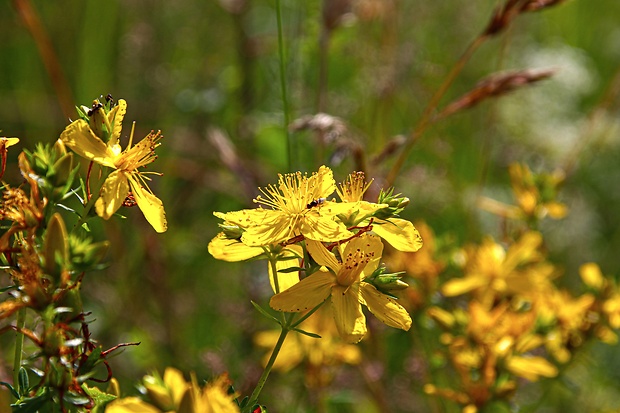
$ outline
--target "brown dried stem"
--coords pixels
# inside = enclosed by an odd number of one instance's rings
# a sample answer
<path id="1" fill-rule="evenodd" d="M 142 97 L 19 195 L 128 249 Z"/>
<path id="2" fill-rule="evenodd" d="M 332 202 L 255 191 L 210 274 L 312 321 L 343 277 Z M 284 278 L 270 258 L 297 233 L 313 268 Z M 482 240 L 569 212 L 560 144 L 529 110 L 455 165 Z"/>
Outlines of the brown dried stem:
<path id="1" fill-rule="evenodd" d="M 550 77 L 555 73 L 555 70 L 549 69 L 538 70 L 532 69 L 523 70 L 492 74 L 481 81 L 470 91 L 455 100 L 449 104 L 438 114 L 432 118 L 431 122 L 435 122 L 462 110 L 468 109 L 478 104 L 487 99 L 504 95 L 520 88 Z"/>
<path id="2" fill-rule="evenodd" d="M 416 127 L 413 131 L 407 138 L 403 148 L 399 156 L 392 167 L 386 179 L 386 187 L 390 187 L 394 185 L 395 180 L 414 145 L 431 123 L 432 115 L 440 101 L 473 54 L 489 37 L 483 34 L 479 36 L 471 42 L 460 58 L 452 68 L 445 80 L 433 96 L 426 107 Z"/>

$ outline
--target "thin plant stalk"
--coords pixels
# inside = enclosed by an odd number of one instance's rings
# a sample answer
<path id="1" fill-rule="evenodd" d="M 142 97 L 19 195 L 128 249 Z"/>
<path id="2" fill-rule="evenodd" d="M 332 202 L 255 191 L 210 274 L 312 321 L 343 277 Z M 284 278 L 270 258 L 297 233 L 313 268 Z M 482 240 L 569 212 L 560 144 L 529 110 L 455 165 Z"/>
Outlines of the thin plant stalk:
<path id="1" fill-rule="evenodd" d="M 71 89 L 62 69 L 54 50 L 52 42 L 36 11 L 29 0 L 13 0 L 14 7 L 25 26 L 31 34 L 33 38 L 50 79 L 58 100 L 61 109 L 65 118 L 69 119 L 75 114 Z"/>
<path id="2" fill-rule="evenodd" d="M 255 405 L 271 371 L 278 355 L 281 349 L 285 339 L 289 331 L 288 327 L 282 326 L 282 330 L 275 346 L 264 370 L 258 382 L 256 387 L 252 393 L 246 406 L 246 412 L 251 412 L 254 405 Z"/>
<path id="3" fill-rule="evenodd" d="M 297 164 L 296 154 L 297 154 L 296 146 L 289 132 L 288 127 L 290 120 L 288 97 L 286 77 L 286 68 L 284 52 L 284 44 L 281 11 L 281 0 L 276 0 L 276 14 L 278 38 L 278 46 L 280 77 L 281 93 L 282 97 L 284 130 L 286 137 L 288 152 L 288 165 L 289 171 L 293 171 L 293 166 Z"/>
<path id="4" fill-rule="evenodd" d="M 24 336 L 21 332 L 25 325 L 26 312 L 26 308 L 20 308 L 17 313 L 15 346 L 13 368 L 13 375 L 14 381 L 13 385 L 16 391 L 21 395 L 25 389 L 18 389 L 19 381 L 19 372 L 21 367 L 22 361 L 22 356 L 24 340 Z"/>
<path id="5" fill-rule="evenodd" d="M 433 114 L 438 106 L 440 101 L 476 50 L 487 40 L 488 35 L 480 35 L 470 44 L 453 67 L 442 84 L 430 100 L 423 113 L 413 132 L 409 135 L 399 156 L 392 167 L 386 179 L 386 187 L 394 186 L 393 185 L 413 147 L 426 130 L 428 126 L 432 124 L 433 118 Z"/>

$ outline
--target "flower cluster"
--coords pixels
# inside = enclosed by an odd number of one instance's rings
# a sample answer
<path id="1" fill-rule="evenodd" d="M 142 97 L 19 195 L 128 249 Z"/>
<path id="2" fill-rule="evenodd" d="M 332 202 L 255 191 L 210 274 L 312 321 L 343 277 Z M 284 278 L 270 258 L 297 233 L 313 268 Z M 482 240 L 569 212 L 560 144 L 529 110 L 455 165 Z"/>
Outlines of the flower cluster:
<path id="1" fill-rule="evenodd" d="M 500 242 L 487 235 L 478 243 L 447 249 L 448 242 L 443 238 L 437 239 L 423 223 L 416 224 L 425 239 L 425 249 L 413 256 L 400 252 L 390 252 L 388 262 L 394 269 L 404 271 L 413 284 L 404 304 L 424 312 L 429 333 L 435 336 L 434 350 L 435 362 L 443 364 L 450 376 L 427 382 L 424 387 L 425 393 L 454 401 L 467 413 L 496 409 L 498 403 L 507 406 L 523 380 L 533 381 L 555 377 L 585 344 L 594 339 L 614 345 L 618 340 L 616 331 L 620 326 L 620 288 L 608 277 L 604 277 L 595 262 L 581 265 L 580 274 L 584 284 L 580 293 L 564 289 L 559 281 L 563 270 L 548 259 L 544 233 L 537 231 L 540 221 L 547 217 L 559 220 L 567 214 L 567 208 L 557 200 L 557 189 L 562 180 L 561 174 L 533 174 L 527 166 L 514 164 L 509 170 L 517 207 L 484 198 L 479 206 L 503 218 L 511 218 L 511 226 L 501 226 L 505 231 Z"/>
<path id="2" fill-rule="evenodd" d="M 209 243 L 209 252 L 216 258 L 232 261 L 261 257 L 270 260 L 270 279 L 275 294 L 270 301 L 270 306 L 277 311 L 299 313 L 313 311 L 329 299 L 338 332 L 346 342 L 355 343 L 361 340 L 367 332 L 366 321 L 362 306 L 366 306 L 374 315 L 387 325 L 405 330 L 411 327 L 411 317 L 392 295 L 393 290 L 407 288 L 398 275 L 385 273 L 385 268 L 380 266 L 384 246 L 382 239 L 400 251 L 416 251 L 423 245 L 419 233 L 411 223 L 396 216 L 408 203 L 408 199 L 389 192 L 381 192 L 377 203 L 362 200 L 369 186 L 362 173 L 352 173 L 342 185 L 337 186 L 330 169 L 323 165 L 318 172 L 309 176 L 299 172 L 280 176 L 277 184 L 261 189 L 262 194 L 254 200 L 260 207 L 253 209 L 214 214 L 224 221 L 221 232 Z M 330 198 L 335 191 L 340 201 Z"/>

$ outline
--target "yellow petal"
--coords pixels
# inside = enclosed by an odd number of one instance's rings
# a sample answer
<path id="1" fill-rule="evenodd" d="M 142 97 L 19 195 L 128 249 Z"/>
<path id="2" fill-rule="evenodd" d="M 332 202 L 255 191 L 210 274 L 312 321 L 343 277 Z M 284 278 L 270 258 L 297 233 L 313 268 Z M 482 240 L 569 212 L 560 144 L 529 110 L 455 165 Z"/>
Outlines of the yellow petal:
<path id="1" fill-rule="evenodd" d="M 305 278 L 290 288 L 280 293 L 273 296 L 270 301 L 270 306 L 277 311 L 292 312 L 299 312 L 308 310 L 315 307 L 326 299 L 330 295 L 332 287 L 335 283 L 335 275 L 329 272 L 319 271 Z"/>
<path id="2" fill-rule="evenodd" d="M 370 259 L 363 271 L 364 276 L 372 274 L 377 268 L 381 262 L 384 246 L 380 238 L 374 235 L 365 234 L 363 236 L 355 238 L 348 243 L 345 249 L 345 254 L 342 256 L 346 256 L 353 248 L 357 249 L 358 248 L 362 249 L 364 252 Z"/>
<path id="3" fill-rule="evenodd" d="M 390 218 L 388 221 L 377 219 L 374 221 L 372 231 L 385 240 L 397 250 L 405 252 L 414 252 L 420 249 L 423 245 L 421 236 L 412 223 L 406 220 L 397 218 Z"/>
<path id="4" fill-rule="evenodd" d="M 359 284 L 355 284 L 348 287 L 336 286 L 332 289 L 332 303 L 335 323 L 341 337 L 345 341 L 349 343 L 357 343 L 364 337 L 367 331 L 366 320 L 360 303 L 358 299 L 359 295 Z"/>
<path id="5" fill-rule="evenodd" d="M 112 132 L 109 139 L 108 144 L 110 146 L 118 145 L 118 143 L 122 128 L 122 122 L 126 113 L 127 107 L 126 101 L 123 99 L 119 99 L 116 106 L 108 113 L 108 119 L 110 124 L 112 128 Z"/>
<path id="6" fill-rule="evenodd" d="M 547 377 L 555 377 L 558 373 L 557 368 L 546 359 L 538 356 L 534 357 L 525 357 L 516 356 L 509 358 L 506 362 L 506 366 L 509 371 L 518 376 L 531 381 L 537 381 L 540 376 Z"/>
<path id="7" fill-rule="evenodd" d="M 580 266 L 579 271 L 581 277 L 584 283 L 588 286 L 597 290 L 601 290 L 605 284 L 605 279 L 599 267 L 596 263 L 590 262 Z"/>
<path id="8" fill-rule="evenodd" d="M 129 192 L 129 185 L 125 174 L 120 171 L 113 171 L 105 181 L 101 189 L 100 196 L 97 200 L 95 206 L 97 215 L 107 220 L 118 210 L 126 198 Z"/>
<path id="9" fill-rule="evenodd" d="M 287 240 L 295 235 L 295 225 L 294 220 L 281 211 L 259 209 L 235 211 L 225 214 L 224 217 L 225 221 L 235 224 L 247 230 L 243 234 L 242 241 L 248 245 L 253 246 L 265 246 L 282 242 Z"/>
<path id="10" fill-rule="evenodd" d="M 115 154 L 103 141 L 92 132 L 87 122 L 81 119 L 73 122 L 65 128 L 60 137 L 61 141 L 79 155 L 104 166 L 115 167 L 114 162 Z"/>
<path id="11" fill-rule="evenodd" d="M 362 297 L 367 307 L 380 321 L 389 326 L 402 329 L 406 331 L 411 328 L 412 320 L 408 312 L 392 298 L 380 292 L 373 286 L 367 283 L 362 283 L 360 288 Z"/>
<path id="12" fill-rule="evenodd" d="M 334 221 L 334 219 L 329 216 L 307 214 L 301 225 L 301 234 L 303 234 L 306 239 L 309 239 L 324 242 L 331 242 L 343 240 L 353 235 L 350 231 L 348 231 L 345 225 L 339 222 Z"/>
<path id="13" fill-rule="evenodd" d="M 568 213 L 568 209 L 566 205 L 563 204 L 558 202 L 550 202 L 544 205 L 550 217 L 556 219 L 561 219 L 565 217 Z"/>
<path id="14" fill-rule="evenodd" d="M 278 290 L 276 290 L 275 279 L 273 275 L 271 264 L 268 266 L 269 270 L 270 283 L 274 292 L 279 291 L 284 291 L 288 289 L 299 282 L 299 272 L 286 272 L 287 269 L 295 267 L 300 267 L 300 259 L 287 259 L 285 260 L 277 260 L 276 267 L 278 272 L 277 276 L 278 284 Z M 291 245 L 282 251 L 280 255 L 282 257 L 303 257 L 303 251 L 300 245 Z M 259 247 L 249 247 L 252 248 L 258 248 L 263 249 Z"/>
<path id="15" fill-rule="evenodd" d="M 455 296 L 463 294 L 488 284 L 488 279 L 485 277 L 472 274 L 472 275 L 463 278 L 453 279 L 445 283 L 441 289 L 442 293 L 446 296 Z"/>
<path id="16" fill-rule="evenodd" d="M 325 266 L 331 269 L 335 272 L 339 270 L 341 265 L 333 254 L 321 242 L 312 240 L 306 240 L 306 245 L 308 252 L 316 262 L 320 265 Z"/>
<path id="17" fill-rule="evenodd" d="M 274 213 L 278 215 L 280 213 L 276 211 L 259 208 L 257 209 L 246 209 L 237 211 L 233 211 L 225 213 L 215 211 L 213 214 L 224 221 L 234 225 L 236 225 L 244 229 L 250 226 L 261 224 L 266 219 L 272 221 Z"/>
<path id="18" fill-rule="evenodd" d="M 129 398 L 119 399 L 114 401 L 105 408 L 106 413 L 161 413 L 161 411 L 151 405 L 144 402 L 136 397 L 127 397 Z"/>
<path id="19" fill-rule="evenodd" d="M 222 232 L 212 239 L 208 246 L 208 251 L 214 258 L 229 262 L 243 261 L 258 256 L 264 252 L 262 247 L 250 247 L 241 242 L 242 241 L 227 238 Z"/>
<path id="20" fill-rule="evenodd" d="M 336 189 L 336 183 L 333 177 L 333 173 L 329 167 L 323 165 L 319 169 L 317 173 L 313 175 L 308 178 L 308 188 L 312 188 L 314 191 L 315 200 L 322 197 L 327 197 L 331 195 Z"/>
<path id="21" fill-rule="evenodd" d="M 1 141 L 4 143 L 4 147 L 7 148 L 16 144 L 19 142 L 19 138 L 13 137 L 10 138 L 2 137 L 0 140 Z"/>
<path id="22" fill-rule="evenodd" d="M 167 230 L 167 222 L 163 202 L 150 192 L 146 190 L 138 183 L 133 175 L 128 175 L 129 181 L 133 195 L 139 207 L 146 219 L 159 234 Z"/>
<path id="23" fill-rule="evenodd" d="M 180 370 L 173 368 L 169 367 L 165 370 L 163 379 L 166 386 L 172 394 L 173 401 L 173 405 L 178 406 L 182 398 L 188 387 L 188 384 L 184 378 Z"/>

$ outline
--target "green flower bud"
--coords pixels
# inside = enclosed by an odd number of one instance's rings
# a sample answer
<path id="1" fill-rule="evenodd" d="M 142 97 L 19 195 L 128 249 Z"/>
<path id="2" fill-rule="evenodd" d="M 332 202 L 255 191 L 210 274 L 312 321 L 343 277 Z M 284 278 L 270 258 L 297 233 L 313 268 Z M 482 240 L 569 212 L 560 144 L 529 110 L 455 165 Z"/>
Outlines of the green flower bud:
<path id="1" fill-rule="evenodd" d="M 374 216 L 380 219 L 386 219 L 397 216 L 408 205 L 410 201 L 408 197 L 401 196 L 401 193 L 394 195 L 393 192 L 393 187 L 387 191 L 381 190 L 378 199 L 377 203 L 382 204 L 386 204 L 389 206 L 377 211 Z"/>
<path id="2" fill-rule="evenodd" d="M 410 286 L 408 284 L 402 281 L 402 276 L 405 272 L 391 273 L 386 273 L 387 269 L 383 265 L 382 267 L 377 268 L 370 277 L 367 277 L 365 281 L 371 284 L 380 291 L 385 294 L 390 295 L 390 291 L 394 291 L 401 290 L 408 288 Z"/>
<path id="3" fill-rule="evenodd" d="M 409 287 L 409 285 L 401 280 L 401 276 L 393 275 L 394 274 L 390 275 L 380 276 L 376 278 L 374 284 L 379 290 L 384 291 L 390 291 L 401 290 L 405 289 Z"/>
<path id="4" fill-rule="evenodd" d="M 236 225 L 226 224 L 218 224 L 222 231 L 228 239 L 240 239 L 244 231 L 243 229 Z"/>
<path id="5" fill-rule="evenodd" d="M 56 154 L 56 158 L 60 158 L 67 154 L 66 146 L 65 145 L 61 139 L 56 139 L 58 140 L 54 143 L 53 148 Z"/>
<path id="6" fill-rule="evenodd" d="M 51 169 L 52 173 L 49 177 L 55 187 L 63 187 L 67 182 L 70 178 L 72 173 L 73 167 L 73 153 L 68 153 L 58 159 L 53 165 Z"/>
<path id="7" fill-rule="evenodd" d="M 55 213 L 50 220 L 44 239 L 44 247 L 43 252 L 45 272 L 55 281 L 54 285 L 59 285 L 62 272 L 65 269 L 68 262 L 68 254 L 69 250 L 68 243 L 68 234 L 63 219 L 59 213 Z"/>
<path id="8" fill-rule="evenodd" d="M 108 241 L 92 243 L 91 239 L 72 235 L 69 237 L 70 253 L 72 268 L 77 271 L 85 271 L 91 269 L 104 259 L 110 244 Z"/>

